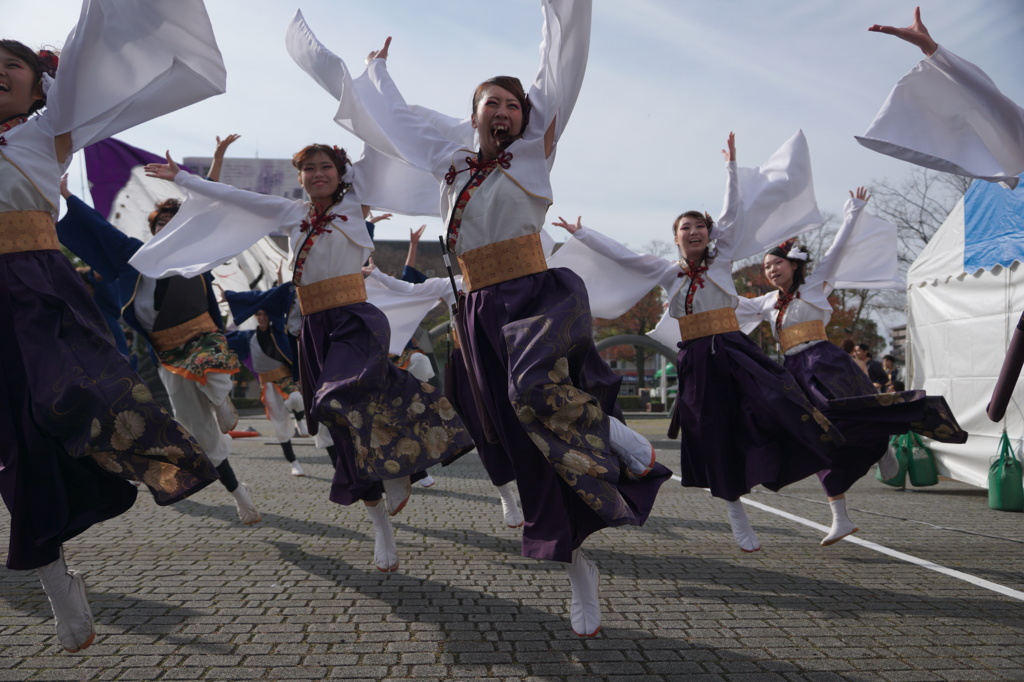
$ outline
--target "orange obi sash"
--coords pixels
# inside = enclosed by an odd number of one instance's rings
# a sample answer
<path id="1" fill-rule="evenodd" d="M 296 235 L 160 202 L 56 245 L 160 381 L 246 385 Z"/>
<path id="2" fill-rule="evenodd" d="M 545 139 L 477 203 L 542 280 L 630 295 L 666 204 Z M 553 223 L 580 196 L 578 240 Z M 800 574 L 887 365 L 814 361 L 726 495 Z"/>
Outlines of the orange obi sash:
<path id="1" fill-rule="evenodd" d="M 0 213 L 0 254 L 45 250 L 59 250 L 59 243 L 53 219 L 50 213 L 46 211 L 15 211 Z"/>
<path id="2" fill-rule="evenodd" d="M 686 341 L 722 333 L 741 331 L 734 308 L 721 308 L 705 312 L 688 315 L 678 318 L 681 340 Z"/>
<path id="3" fill-rule="evenodd" d="M 824 322 L 820 320 L 813 320 L 796 324 L 781 330 L 779 340 L 783 353 L 803 343 L 819 340 L 827 340 Z"/>
<path id="4" fill-rule="evenodd" d="M 164 330 L 154 331 L 149 334 L 151 343 L 157 352 L 165 352 L 179 347 L 203 333 L 220 331 L 208 312 L 204 312 L 198 316 L 192 319 Z"/>
<path id="5" fill-rule="evenodd" d="M 366 301 L 367 297 L 363 273 L 354 273 L 324 280 L 310 284 L 306 284 L 296 287 L 301 313 L 306 316 L 329 309 Z"/>
<path id="6" fill-rule="evenodd" d="M 259 372 L 258 377 L 261 385 L 278 381 L 285 378 L 291 378 L 292 374 L 291 370 L 287 365 L 283 365 L 275 369 L 265 372 Z"/>
<path id="7" fill-rule="evenodd" d="M 521 277 L 546 271 L 548 268 L 540 236 L 539 234 L 532 234 L 499 242 L 468 251 L 458 257 L 466 291 L 468 292 Z"/>

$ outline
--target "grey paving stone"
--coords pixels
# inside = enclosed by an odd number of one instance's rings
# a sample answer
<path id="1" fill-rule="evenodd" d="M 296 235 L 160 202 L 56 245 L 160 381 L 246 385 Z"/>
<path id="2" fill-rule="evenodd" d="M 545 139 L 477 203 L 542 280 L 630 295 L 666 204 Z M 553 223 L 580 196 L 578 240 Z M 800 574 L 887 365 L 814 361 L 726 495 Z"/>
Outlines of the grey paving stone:
<path id="1" fill-rule="evenodd" d="M 846 542 L 822 550 L 818 532 L 757 509 L 748 510 L 765 550 L 743 556 L 732 542 L 722 503 L 703 493 L 666 483 L 646 527 L 610 529 L 589 538 L 585 547 L 602 572 L 603 632 L 592 641 L 574 637 L 568 624 L 568 581 L 562 567 L 520 558 L 517 533 L 503 527 L 493 486 L 472 454 L 435 474 L 437 487 L 415 491 L 408 509 L 394 520 L 403 569 L 385 576 L 372 568 L 373 532 L 362 508 L 333 505 L 326 498 L 331 471 L 325 457 L 304 446 L 307 478 L 289 477 L 274 446 L 238 441 L 231 460 L 263 510 L 264 522 L 248 528 L 238 524 L 230 497 L 214 486 L 172 507 L 160 508 L 144 495 L 129 514 L 92 529 L 67 545 L 69 563 L 86 574 L 98 631 L 97 643 L 81 654 L 65 654 L 56 644 L 45 598 L 31 573 L 0 571 L 0 680 L 71 679 L 249 680 L 275 679 L 644 680 L 959 680 L 1024 679 L 1024 603 Z M 897 493 L 866 479 L 850 490 L 850 507 L 865 539 L 1024 591 L 1024 559 L 1019 551 L 1020 515 L 992 513 L 970 487 L 945 482 L 925 493 Z M 816 479 L 774 493 L 755 492 L 750 499 L 823 523 L 829 519 Z M 659 451 L 659 461 L 677 467 L 677 454 Z"/>

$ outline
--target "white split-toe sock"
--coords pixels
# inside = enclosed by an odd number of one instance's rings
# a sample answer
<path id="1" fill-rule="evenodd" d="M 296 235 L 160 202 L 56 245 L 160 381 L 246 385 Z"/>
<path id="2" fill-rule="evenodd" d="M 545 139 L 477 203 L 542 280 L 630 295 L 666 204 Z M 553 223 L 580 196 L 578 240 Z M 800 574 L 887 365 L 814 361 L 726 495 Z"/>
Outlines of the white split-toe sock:
<path id="1" fill-rule="evenodd" d="M 375 535 L 374 554 L 374 563 L 377 569 L 382 572 L 390 572 L 397 571 L 399 567 L 398 553 L 393 528 L 385 504 L 378 503 L 374 506 L 365 505 L 373 526 Z"/>
<path id="2" fill-rule="evenodd" d="M 400 478 L 383 480 L 383 484 L 387 511 L 390 516 L 394 516 L 403 510 L 407 503 L 411 494 L 411 480 L 409 476 L 405 476 Z"/>
<path id="3" fill-rule="evenodd" d="M 845 537 L 860 530 L 848 516 L 845 498 L 829 502 L 832 511 L 833 519 L 829 534 L 820 542 L 821 546 L 828 546 L 833 544 Z"/>
<path id="4" fill-rule="evenodd" d="M 436 480 L 432 478 L 432 476 L 426 473 L 426 476 L 418 481 L 420 486 L 426 488 L 430 488 L 436 484 Z"/>
<path id="5" fill-rule="evenodd" d="M 291 475 L 298 477 L 302 477 L 306 475 L 300 463 L 296 459 L 296 461 L 291 462 Z"/>
<path id="6" fill-rule="evenodd" d="M 629 468 L 630 472 L 639 477 L 645 476 L 655 464 L 655 451 L 650 441 L 640 434 L 626 426 L 622 421 L 613 416 L 609 416 L 609 432 L 612 452 Z"/>
<path id="7" fill-rule="evenodd" d="M 524 518 L 517 501 L 516 496 L 513 490 L 513 483 L 509 482 L 500 486 L 496 486 L 501 501 L 504 519 L 505 524 L 510 528 L 518 528 L 524 525 Z"/>
<path id="8" fill-rule="evenodd" d="M 759 551 L 761 547 L 759 540 L 750 523 L 741 500 L 726 501 L 728 508 L 728 516 L 734 538 L 741 550 L 748 553 Z"/>
<path id="9" fill-rule="evenodd" d="M 83 578 L 77 571 L 67 570 L 62 548 L 60 556 L 56 561 L 36 569 L 51 606 L 55 618 L 57 635 L 61 645 L 66 651 L 74 653 L 89 647 L 95 639 L 95 629 Z"/>
<path id="10" fill-rule="evenodd" d="M 595 564 L 584 556 L 581 549 L 577 547 L 572 554 L 572 562 L 566 565 L 571 587 L 571 599 L 570 618 L 574 633 L 581 637 L 595 637 L 601 630 L 601 612 L 599 598 L 600 574 Z"/>
<path id="11" fill-rule="evenodd" d="M 239 483 L 238 487 L 233 491 L 231 491 L 231 495 L 235 498 L 237 512 L 242 523 L 246 525 L 251 525 L 260 522 L 262 518 L 260 513 L 254 504 L 249 487 L 244 483 Z"/>

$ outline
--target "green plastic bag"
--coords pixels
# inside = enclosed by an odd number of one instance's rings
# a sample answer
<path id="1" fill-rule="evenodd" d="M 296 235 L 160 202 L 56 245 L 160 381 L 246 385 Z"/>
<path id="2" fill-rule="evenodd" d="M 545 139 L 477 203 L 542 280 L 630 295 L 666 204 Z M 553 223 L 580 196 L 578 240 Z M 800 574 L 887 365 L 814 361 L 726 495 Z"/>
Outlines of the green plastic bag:
<path id="1" fill-rule="evenodd" d="M 909 462 L 909 448 L 906 444 L 909 434 L 905 434 L 900 436 L 894 436 L 890 438 L 889 446 L 890 452 L 894 455 L 898 465 L 898 473 L 891 478 L 884 478 L 881 467 L 876 469 L 876 479 L 887 485 L 900 488 L 905 488 L 906 484 L 906 479 Z"/>
<path id="2" fill-rule="evenodd" d="M 988 481 L 988 500 L 990 509 L 1006 511 L 1024 511 L 1024 479 L 1020 462 L 1015 456 L 1005 430 L 1001 437 L 999 447 L 999 455 L 991 462 Z"/>
<path id="3" fill-rule="evenodd" d="M 938 484 L 938 474 L 933 454 L 930 449 L 925 446 L 918 434 L 911 432 L 906 435 L 910 437 L 910 455 L 908 471 L 911 484 L 916 487 L 932 486 Z"/>

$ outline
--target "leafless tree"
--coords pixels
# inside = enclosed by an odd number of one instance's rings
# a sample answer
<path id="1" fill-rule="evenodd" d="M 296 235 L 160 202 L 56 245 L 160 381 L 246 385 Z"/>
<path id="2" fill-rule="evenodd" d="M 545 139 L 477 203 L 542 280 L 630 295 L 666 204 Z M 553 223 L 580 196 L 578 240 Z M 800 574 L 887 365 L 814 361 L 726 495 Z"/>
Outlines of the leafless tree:
<path id="1" fill-rule="evenodd" d="M 872 196 L 872 212 L 898 226 L 899 250 L 898 256 L 901 268 L 905 272 L 944 221 L 949 213 L 970 186 L 970 178 L 930 170 L 912 165 L 907 175 L 901 181 L 893 182 L 887 179 L 873 180 L 870 189 Z"/>

